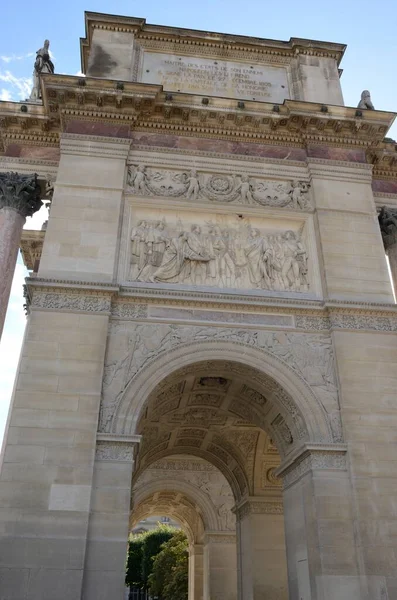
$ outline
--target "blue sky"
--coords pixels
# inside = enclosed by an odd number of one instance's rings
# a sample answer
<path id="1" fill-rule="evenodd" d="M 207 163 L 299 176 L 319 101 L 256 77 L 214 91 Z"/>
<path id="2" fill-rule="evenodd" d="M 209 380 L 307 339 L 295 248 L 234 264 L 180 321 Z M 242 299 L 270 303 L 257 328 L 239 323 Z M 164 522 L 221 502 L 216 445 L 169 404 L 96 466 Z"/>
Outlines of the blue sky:
<path id="1" fill-rule="evenodd" d="M 78 74 L 80 67 L 79 38 L 85 35 L 84 10 L 146 18 L 149 23 L 191 28 L 283 40 L 298 37 L 343 43 L 348 45 L 343 62 L 342 86 L 346 105 L 356 106 L 363 89 L 370 89 L 375 108 L 383 110 L 397 111 L 397 0 L 391 0 L 334 0 L 330 2 L 286 0 L 279 3 L 264 0 L 202 0 L 195 2 L 183 0 L 107 1 L 71 0 L 61 3 L 53 0 L 44 4 L 25 0 L 4 3 L 2 10 L 0 45 L 0 100 L 24 100 L 30 93 L 31 77 L 35 53 L 42 45 L 45 38 L 50 39 L 56 73 Z M 15 276 L 6 325 L 0 347 L 0 441 L 3 432 L 25 324 L 23 309 L 22 286 L 25 271 L 19 258 Z M 43 209 L 37 216 L 27 220 L 26 228 L 39 228 L 46 215 Z M 397 140 L 397 125 L 394 125 L 388 135 Z"/>

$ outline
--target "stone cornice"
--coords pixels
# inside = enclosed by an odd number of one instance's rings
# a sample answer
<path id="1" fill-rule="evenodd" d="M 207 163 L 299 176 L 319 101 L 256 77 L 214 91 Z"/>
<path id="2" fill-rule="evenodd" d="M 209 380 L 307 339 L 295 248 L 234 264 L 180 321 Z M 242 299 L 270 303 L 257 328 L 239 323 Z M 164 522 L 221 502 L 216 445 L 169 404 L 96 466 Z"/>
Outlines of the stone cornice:
<path id="1" fill-rule="evenodd" d="M 397 180 L 397 143 L 393 141 L 388 142 L 378 143 L 375 147 L 371 148 L 367 151 L 367 159 L 369 163 L 373 164 L 373 175 L 375 179 Z"/>
<path id="2" fill-rule="evenodd" d="M 380 331 L 386 333 L 397 333 L 397 305 L 391 304 L 328 301 L 282 298 L 274 298 L 245 295 L 231 296 L 231 294 L 199 292 L 195 290 L 188 293 L 171 293 L 164 289 L 153 289 L 144 297 L 134 290 L 110 284 L 43 279 L 35 276 L 27 279 L 28 298 L 32 309 L 81 312 L 106 314 L 116 319 L 147 321 L 196 322 L 217 325 L 225 324 L 242 328 L 258 327 L 283 328 L 305 331 L 321 331 L 326 332 L 342 330 L 361 331 Z M 163 307 L 169 309 L 169 315 L 159 315 L 150 308 Z M 257 319 L 254 323 L 249 315 L 253 315 Z M 235 322 L 232 314 L 236 315 Z M 171 312 L 176 308 L 176 313 Z"/>
<path id="3" fill-rule="evenodd" d="M 256 515 L 260 514 L 265 515 L 270 514 L 275 515 L 279 515 L 283 514 L 283 503 L 281 497 L 260 497 L 256 496 L 254 497 L 244 498 L 233 510 L 238 520 L 242 520 L 249 515 Z"/>
<path id="4" fill-rule="evenodd" d="M 123 138 L 112 138 L 96 136 L 79 135 L 73 134 L 63 133 L 60 140 L 60 147 L 63 154 L 79 155 L 88 154 L 86 155 L 102 158 L 126 159 L 130 149 L 130 140 Z"/>
<path id="5" fill-rule="evenodd" d="M 239 108 L 236 100 L 209 96 L 207 106 L 202 105 L 202 96 L 183 93 L 173 93 L 171 102 L 159 85 L 130 82 L 122 82 L 122 89 L 118 89 L 116 81 L 90 77 L 82 78 L 65 75 L 44 74 L 42 80 L 43 106 L 29 103 L 25 103 L 26 112 L 21 112 L 21 103 L 3 102 L 0 106 L 0 132 L 5 147 L 12 143 L 35 144 L 46 146 L 57 146 L 61 132 L 70 130 L 77 121 L 125 129 L 123 136 L 127 138 L 132 130 L 159 132 L 189 136 L 213 138 L 262 144 L 287 145 L 291 147 L 304 147 L 309 144 L 316 144 L 352 148 L 378 148 L 394 119 L 395 113 L 380 111 L 364 111 L 361 117 L 356 117 L 356 109 L 340 106 L 329 106 L 325 114 L 321 104 L 287 100 L 275 112 L 273 103 L 246 101 L 243 109 Z"/>
<path id="6" fill-rule="evenodd" d="M 346 457 L 347 451 L 347 445 L 343 444 L 319 444 L 307 443 L 298 448 L 289 455 L 275 471 L 276 476 L 283 478 L 283 483 L 284 489 L 286 489 L 314 470 L 326 470 L 347 471 L 347 465 Z"/>

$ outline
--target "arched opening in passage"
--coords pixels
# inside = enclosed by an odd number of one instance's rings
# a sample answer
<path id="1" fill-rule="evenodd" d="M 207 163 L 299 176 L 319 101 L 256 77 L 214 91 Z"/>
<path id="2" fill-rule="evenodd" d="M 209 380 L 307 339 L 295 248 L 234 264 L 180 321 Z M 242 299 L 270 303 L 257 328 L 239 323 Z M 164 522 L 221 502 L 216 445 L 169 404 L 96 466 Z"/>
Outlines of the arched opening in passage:
<path id="1" fill-rule="evenodd" d="M 272 378 L 255 368 L 237 361 L 209 360 L 194 363 L 174 370 L 154 386 L 141 407 L 135 430 L 142 438 L 136 461 L 132 501 L 133 513 L 142 500 L 153 504 L 153 510 L 159 511 L 155 499 L 168 502 L 168 511 L 176 516 L 181 498 L 190 498 L 184 509 L 194 511 L 201 517 L 204 552 L 204 584 L 203 595 L 192 596 L 192 600 L 205 600 L 231 584 L 231 575 L 227 563 L 219 564 L 218 556 L 226 557 L 229 564 L 237 565 L 238 579 L 228 591 L 230 599 L 249 597 L 250 589 L 255 589 L 255 598 L 260 593 L 287 600 L 288 592 L 281 481 L 274 475 L 280 461 L 313 435 L 307 427 L 300 408 L 289 394 Z M 205 494 L 214 506 L 215 488 L 206 474 L 197 478 L 198 464 L 206 464 L 224 479 L 224 491 L 230 490 L 230 505 L 218 498 L 214 517 L 200 494 Z M 233 543 L 233 559 L 230 551 Z"/>
<path id="2" fill-rule="evenodd" d="M 178 522 L 186 534 L 189 542 L 188 595 L 188 600 L 197 600 L 210 597 L 211 577 L 214 573 L 210 574 L 209 569 L 211 559 L 210 555 L 213 550 L 210 545 L 212 540 L 220 537 L 227 542 L 227 552 L 228 584 L 235 590 L 237 586 L 236 568 L 237 564 L 235 516 L 232 511 L 234 504 L 233 494 L 227 481 L 218 469 L 206 461 L 185 455 L 177 455 L 170 458 L 160 459 L 138 473 L 134 479 L 131 507 L 130 527 L 131 531 L 141 519 L 157 514 L 163 514 Z"/>

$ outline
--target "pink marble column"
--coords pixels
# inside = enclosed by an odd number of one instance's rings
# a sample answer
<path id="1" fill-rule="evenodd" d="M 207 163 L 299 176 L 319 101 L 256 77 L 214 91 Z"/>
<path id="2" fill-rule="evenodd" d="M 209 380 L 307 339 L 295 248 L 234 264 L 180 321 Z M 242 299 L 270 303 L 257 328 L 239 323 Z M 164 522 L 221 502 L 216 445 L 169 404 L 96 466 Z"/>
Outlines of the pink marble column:
<path id="1" fill-rule="evenodd" d="M 27 216 L 31 216 L 41 207 L 40 190 L 36 175 L 20 175 L 16 173 L 0 173 L 0 338 L 3 330 L 18 252 L 22 230 Z"/>

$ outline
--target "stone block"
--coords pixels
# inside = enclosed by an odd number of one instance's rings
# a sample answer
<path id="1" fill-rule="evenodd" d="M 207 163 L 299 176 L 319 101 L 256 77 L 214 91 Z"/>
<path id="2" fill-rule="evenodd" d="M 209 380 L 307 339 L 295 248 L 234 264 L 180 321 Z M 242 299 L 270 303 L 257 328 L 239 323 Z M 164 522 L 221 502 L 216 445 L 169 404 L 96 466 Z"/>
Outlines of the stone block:
<path id="1" fill-rule="evenodd" d="M 52 511 L 88 511 L 90 506 L 91 486 L 87 485 L 55 484 L 51 484 L 48 509 Z"/>
<path id="2" fill-rule="evenodd" d="M 60 567 L 48 569 L 44 568 L 34 569 L 30 569 L 29 590 L 27 600 L 75 600 L 80 597 L 83 574 L 83 569 L 69 569 Z"/>
<path id="3" fill-rule="evenodd" d="M 0 596 L 2 600 L 23 600 L 27 597 L 30 574 L 30 570 L 22 568 L 17 569 L 13 568 L 0 568 Z"/>

